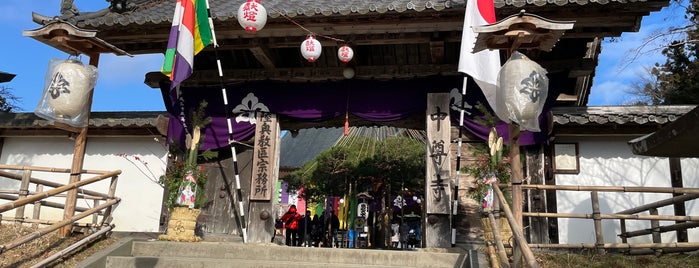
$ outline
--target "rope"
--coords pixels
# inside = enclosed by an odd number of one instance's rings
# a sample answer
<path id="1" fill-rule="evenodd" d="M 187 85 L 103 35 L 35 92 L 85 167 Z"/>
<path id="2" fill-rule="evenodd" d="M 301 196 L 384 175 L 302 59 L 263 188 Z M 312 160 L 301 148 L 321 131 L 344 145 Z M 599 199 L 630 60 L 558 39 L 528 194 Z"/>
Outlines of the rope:
<path id="1" fill-rule="evenodd" d="M 218 47 L 219 47 L 215 33 L 214 26 L 209 5 L 209 1 L 207 0 L 206 3 L 208 22 L 211 29 L 214 46 L 214 51 L 218 68 L 219 78 L 224 106 L 226 119 L 228 130 L 228 145 L 230 146 L 231 150 L 236 187 L 237 203 L 238 201 L 240 219 L 243 238 L 243 243 L 247 243 L 247 221 L 246 223 L 244 204 L 242 190 L 241 191 L 240 175 L 238 167 L 237 156 L 236 150 L 234 145 L 235 141 L 233 135 L 233 131 L 229 105 L 223 78 L 222 67 L 218 51 Z"/>

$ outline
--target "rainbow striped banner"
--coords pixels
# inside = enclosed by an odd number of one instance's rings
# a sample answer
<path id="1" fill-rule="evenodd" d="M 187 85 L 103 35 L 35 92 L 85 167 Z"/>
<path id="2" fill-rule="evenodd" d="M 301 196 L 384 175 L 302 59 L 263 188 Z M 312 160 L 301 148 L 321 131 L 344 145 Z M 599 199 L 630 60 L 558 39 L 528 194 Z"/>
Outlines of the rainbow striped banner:
<path id="1" fill-rule="evenodd" d="M 163 65 L 162 72 L 169 77 L 172 82 L 171 88 L 174 88 L 191 75 L 193 71 L 193 64 L 194 56 L 214 41 L 208 18 L 206 0 L 178 0 L 175 9 L 172 25 L 165 55 L 165 60 Z"/>

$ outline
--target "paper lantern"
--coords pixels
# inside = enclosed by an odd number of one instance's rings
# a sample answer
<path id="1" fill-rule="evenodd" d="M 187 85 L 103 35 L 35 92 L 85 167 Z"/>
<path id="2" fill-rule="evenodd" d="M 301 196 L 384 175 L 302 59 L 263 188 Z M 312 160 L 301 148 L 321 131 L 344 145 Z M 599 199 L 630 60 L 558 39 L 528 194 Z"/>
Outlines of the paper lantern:
<path id="1" fill-rule="evenodd" d="M 267 13 L 265 8 L 261 5 L 259 0 L 249 0 L 242 4 L 239 8 L 237 16 L 239 24 L 249 33 L 256 33 L 256 31 L 260 30 L 265 26 L 267 19 Z"/>
<path id="2" fill-rule="evenodd" d="M 52 110 L 56 118 L 74 118 L 84 112 L 87 108 L 89 94 L 95 84 L 97 75 L 97 71 L 95 67 L 88 65 L 83 65 L 80 61 L 74 60 L 67 60 L 58 64 L 53 68 L 48 85 L 48 105 Z"/>
<path id="3" fill-rule="evenodd" d="M 344 45 L 338 49 L 338 57 L 342 62 L 346 63 L 352 60 L 354 53 L 351 47 L 347 46 L 348 45 Z"/>
<path id="4" fill-rule="evenodd" d="M 322 47 L 319 41 L 317 40 L 316 40 L 314 36 L 308 36 L 304 42 L 302 42 L 300 49 L 303 57 L 309 61 L 310 62 L 315 62 L 320 56 L 322 51 Z"/>
<path id="5" fill-rule="evenodd" d="M 547 71 L 538 64 L 519 52 L 514 52 L 508 60 L 502 67 L 499 73 L 497 81 L 497 89 L 496 112 L 499 118 L 508 123 L 513 122 L 519 125 L 521 129 L 536 132 L 540 131 L 538 118 L 541 113 L 548 94 L 548 84 Z"/>

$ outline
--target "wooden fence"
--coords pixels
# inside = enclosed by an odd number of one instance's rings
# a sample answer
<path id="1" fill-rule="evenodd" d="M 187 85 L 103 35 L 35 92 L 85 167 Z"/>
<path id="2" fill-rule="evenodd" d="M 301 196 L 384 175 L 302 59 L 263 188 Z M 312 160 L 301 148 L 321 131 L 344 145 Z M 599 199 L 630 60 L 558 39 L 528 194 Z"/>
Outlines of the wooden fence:
<path id="1" fill-rule="evenodd" d="M 40 225 L 47 225 L 34 232 L 0 245 L 0 254 L 10 249 L 14 248 L 69 225 L 76 227 L 88 228 L 93 234 L 66 249 L 44 259 L 39 265 L 46 264 L 66 254 L 83 244 L 89 243 L 100 235 L 106 233 L 114 227 L 111 223 L 113 210 L 120 201 L 115 195 L 117 181 L 121 171 L 82 170 L 80 174 L 93 175 L 92 177 L 86 178 L 73 183 L 63 184 L 48 180 L 33 177 L 33 172 L 47 172 L 52 176 L 56 174 L 71 174 L 70 169 L 30 166 L 0 165 L 0 178 L 20 181 L 19 189 L 6 189 L 0 190 L 0 199 L 10 201 L 0 205 L 0 223 L 10 221 L 20 224 L 31 224 L 36 227 Z M 78 198 L 91 201 L 92 207 L 76 207 L 75 211 L 79 213 L 60 220 L 50 220 L 40 219 L 42 207 L 65 209 L 66 205 L 62 203 L 47 201 L 48 197 L 66 197 L 66 192 L 74 189 L 79 189 Z M 106 179 L 111 179 L 106 193 L 84 189 L 80 188 Z M 25 205 L 33 205 L 32 216 L 28 218 L 25 214 Z M 92 216 L 92 223 L 77 223 L 78 220 Z M 14 217 L 8 217 L 2 214 L 14 209 Z"/>
<path id="2" fill-rule="evenodd" d="M 622 250 L 628 253 L 643 254 L 656 254 L 664 252 L 691 251 L 699 248 L 699 242 L 680 242 L 662 243 L 660 233 L 681 230 L 685 230 L 699 226 L 699 216 L 693 215 L 658 215 L 658 208 L 685 202 L 699 198 L 699 188 L 653 187 L 602 186 L 539 185 L 522 185 L 523 189 L 578 191 L 590 191 L 592 214 L 524 212 L 522 215 L 526 217 L 569 218 L 589 219 L 593 221 L 595 233 L 595 243 L 557 244 L 529 244 L 533 248 L 578 248 L 597 249 L 599 253 L 604 253 L 606 249 L 613 249 Z M 601 214 L 599 206 L 598 192 L 670 193 L 680 195 L 652 203 L 643 205 L 611 214 Z M 605 243 L 601 224 L 602 220 L 619 220 L 621 232 L 617 235 L 621 238 L 622 243 Z M 651 228 L 639 230 L 627 231 L 626 220 L 646 220 L 650 221 Z M 654 243 L 628 243 L 627 238 L 640 236 L 651 235 Z M 675 224 L 660 226 L 660 221 L 676 221 Z M 648 211 L 649 215 L 639 215 L 639 213 Z"/>
<path id="3" fill-rule="evenodd" d="M 575 218 L 592 220 L 595 232 L 595 243 L 559 244 L 528 244 L 522 232 L 521 223 L 517 222 L 500 188 L 512 186 L 507 184 L 500 184 L 493 187 L 497 198 L 496 202 L 502 209 L 511 227 L 514 239 L 513 264 L 519 266 L 518 258 L 523 257 L 526 267 L 540 267 L 530 249 L 535 248 L 564 249 L 596 249 L 601 255 L 611 248 L 633 254 L 655 254 L 692 251 L 699 249 L 699 242 L 662 242 L 660 233 L 682 230 L 699 227 L 699 216 L 673 215 L 658 215 L 658 208 L 690 201 L 699 198 L 699 188 L 653 187 L 597 186 L 545 185 L 522 185 L 522 190 L 528 189 L 562 191 L 589 191 L 592 209 L 592 214 L 556 213 L 522 212 L 522 216 L 527 217 L 562 218 Z M 611 214 L 601 214 L 599 206 L 598 192 L 670 193 L 679 195 L 673 197 Z M 510 267 L 510 262 L 499 234 L 499 229 L 493 213 L 488 213 L 494 240 L 496 254 L 492 254 L 492 258 L 497 258 L 502 267 Z M 621 232 L 617 235 L 621 238 L 622 243 L 605 243 L 601 224 L 602 220 L 619 220 Z M 651 228 L 627 231 L 626 220 L 649 220 Z M 629 243 L 628 238 L 644 235 L 651 235 L 654 243 Z M 660 221 L 675 221 L 674 224 L 660 226 Z M 638 215 L 647 211 L 649 215 Z"/>

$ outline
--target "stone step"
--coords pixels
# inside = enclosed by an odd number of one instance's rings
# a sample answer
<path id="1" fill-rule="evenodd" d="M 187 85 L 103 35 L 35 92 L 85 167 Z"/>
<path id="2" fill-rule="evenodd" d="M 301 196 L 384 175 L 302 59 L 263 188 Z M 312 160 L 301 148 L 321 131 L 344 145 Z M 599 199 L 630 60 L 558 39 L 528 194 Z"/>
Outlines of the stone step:
<path id="1" fill-rule="evenodd" d="M 115 268 L 137 267 L 168 268 L 191 268 L 195 267 L 218 268 L 226 268 L 230 267 L 241 268 L 278 268 L 282 267 L 287 268 L 326 268 L 330 267 L 335 268 L 355 268 L 360 266 L 356 264 L 320 263 L 314 263 L 305 261 L 299 258 L 290 257 L 293 259 L 282 261 L 268 261 L 245 259 L 227 259 L 205 258 L 169 257 L 138 257 L 112 256 L 107 258 L 106 267 Z M 397 268 L 406 266 L 370 265 L 361 265 L 361 267 L 374 268 Z"/>
<path id="2" fill-rule="evenodd" d="M 199 242 L 195 243 L 160 241 L 134 241 L 132 249 L 132 256 L 146 260 L 150 258 L 160 259 L 169 258 L 193 258 L 227 260 L 267 262 L 283 262 L 291 260 L 308 264 L 326 264 L 334 266 L 342 264 L 357 266 L 373 265 L 409 267 L 461 267 L 460 263 L 464 262 L 466 251 L 462 250 L 450 250 L 443 249 L 389 250 L 331 248 L 313 248 L 281 246 L 269 243 L 261 244 L 251 244 L 212 242 Z"/>

